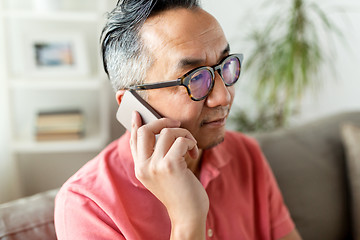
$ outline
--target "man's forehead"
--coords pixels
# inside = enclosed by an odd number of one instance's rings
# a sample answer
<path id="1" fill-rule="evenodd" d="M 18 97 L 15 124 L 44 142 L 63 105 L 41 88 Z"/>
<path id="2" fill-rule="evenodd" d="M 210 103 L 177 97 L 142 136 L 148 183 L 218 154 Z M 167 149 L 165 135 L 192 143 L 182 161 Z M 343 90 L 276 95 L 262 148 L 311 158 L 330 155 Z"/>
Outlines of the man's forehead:
<path id="1" fill-rule="evenodd" d="M 141 31 L 141 35 L 147 48 L 156 54 L 163 51 L 167 52 L 172 51 L 174 55 L 180 55 L 181 58 L 183 54 L 188 57 L 199 58 L 199 55 L 203 54 L 203 49 L 210 47 L 219 51 L 219 55 L 228 46 L 222 29 L 214 17 L 205 11 L 199 8 L 194 9 L 176 9 L 166 11 L 149 18 L 145 23 Z"/>
<path id="2" fill-rule="evenodd" d="M 193 21 L 193 20 L 201 22 L 202 21 L 207 21 L 211 20 L 216 21 L 216 20 L 211 14 L 199 7 L 194 7 L 196 8 L 176 8 L 163 11 L 154 15 L 151 15 L 147 20 L 146 18 L 145 24 L 148 24 L 155 25 L 161 21 L 163 21 L 172 24 L 178 24 L 181 20 L 184 24 L 188 21 L 185 20 L 192 19 L 189 21 Z"/>
<path id="3" fill-rule="evenodd" d="M 206 63 L 206 59 L 198 58 L 193 58 L 185 56 L 186 57 L 180 58 L 176 67 L 178 69 L 186 69 L 190 67 L 197 67 L 201 65 L 205 65 Z M 220 54 L 219 57 L 222 58 L 228 55 L 230 51 L 230 46 L 228 43 L 219 54 Z M 219 60 L 221 59 L 216 59 Z"/>

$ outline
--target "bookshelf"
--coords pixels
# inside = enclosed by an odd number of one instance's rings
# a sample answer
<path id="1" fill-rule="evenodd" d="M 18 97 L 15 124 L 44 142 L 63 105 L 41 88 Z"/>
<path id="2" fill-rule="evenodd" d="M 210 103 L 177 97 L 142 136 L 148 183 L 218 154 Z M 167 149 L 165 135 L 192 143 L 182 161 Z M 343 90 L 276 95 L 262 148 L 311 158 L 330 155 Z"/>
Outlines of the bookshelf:
<path id="1" fill-rule="evenodd" d="M 0 4 L 0 47 L 2 67 L 1 77 L 5 78 L 9 111 L 7 115 L 11 126 L 11 150 L 14 156 L 21 154 L 84 152 L 95 152 L 100 150 L 109 142 L 109 110 L 108 95 L 111 90 L 103 72 L 99 52 L 99 38 L 104 19 L 104 14 L 108 9 L 108 1 L 102 0 L 59 0 L 58 9 L 40 10 L 35 7 L 35 0 L 2 0 Z M 39 112 L 50 111 L 65 111 L 75 109 L 82 112 L 84 119 L 84 134 L 77 140 L 62 140 L 40 141 L 36 138 L 36 120 Z M 66 53 L 67 58 L 63 58 Z"/>

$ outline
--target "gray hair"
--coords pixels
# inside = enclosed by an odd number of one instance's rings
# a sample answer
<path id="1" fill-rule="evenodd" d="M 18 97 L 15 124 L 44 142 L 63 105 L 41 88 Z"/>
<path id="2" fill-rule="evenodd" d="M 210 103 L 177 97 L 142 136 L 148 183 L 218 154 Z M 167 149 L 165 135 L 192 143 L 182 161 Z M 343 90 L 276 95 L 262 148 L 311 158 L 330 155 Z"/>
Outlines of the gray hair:
<path id="1" fill-rule="evenodd" d="M 104 68 L 110 80 L 115 91 L 121 89 L 134 85 L 144 84 L 147 72 L 154 60 L 153 56 L 143 43 L 139 32 L 145 21 L 148 17 L 166 10 L 183 7 L 184 8 L 191 8 L 199 6 L 198 0 L 119 0 L 115 8 L 107 16 L 107 21 L 101 35 L 101 49 Z"/>

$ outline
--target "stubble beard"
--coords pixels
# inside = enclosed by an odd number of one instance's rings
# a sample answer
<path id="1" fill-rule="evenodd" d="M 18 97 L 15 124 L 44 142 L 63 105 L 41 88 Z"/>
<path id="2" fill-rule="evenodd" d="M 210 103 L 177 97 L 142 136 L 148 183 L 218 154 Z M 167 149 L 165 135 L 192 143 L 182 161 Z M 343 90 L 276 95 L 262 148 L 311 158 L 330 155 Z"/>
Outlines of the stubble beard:
<path id="1" fill-rule="evenodd" d="M 205 150 L 215 147 L 220 144 L 224 141 L 224 137 L 223 136 L 219 139 L 218 139 L 212 143 L 211 143 L 207 146 L 203 149 Z"/>
<path id="2" fill-rule="evenodd" d="M 212 148 L 220 144 L 224 141 L 225 135 L 225 129 L 223 129 L 222 132 L 220 132 L 218 136 L 216 136 L 214 140 L 203 147 L 204 150 Z M 226 120 L 231 108 L 227 107 L 219 107 L 215 110 L 215 114 L 217 111 L 217 115 L 226 115 Z M 204 127 L 206 120 L 203 120 L 200 125 L 199 127 L 201 128 Z"/>

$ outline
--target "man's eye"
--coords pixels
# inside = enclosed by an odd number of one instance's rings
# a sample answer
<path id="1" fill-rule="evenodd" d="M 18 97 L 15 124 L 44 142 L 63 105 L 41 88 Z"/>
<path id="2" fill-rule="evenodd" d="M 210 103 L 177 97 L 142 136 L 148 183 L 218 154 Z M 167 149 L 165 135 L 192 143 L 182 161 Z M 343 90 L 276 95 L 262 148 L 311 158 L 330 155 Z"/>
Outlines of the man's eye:
<path id="1" fill-rule="evenodd" d="M 202 80 L 203 76 L 203 74 L 201 73 L 191 78 L 191 81 L 194 82 L 201 80 Z"/>

